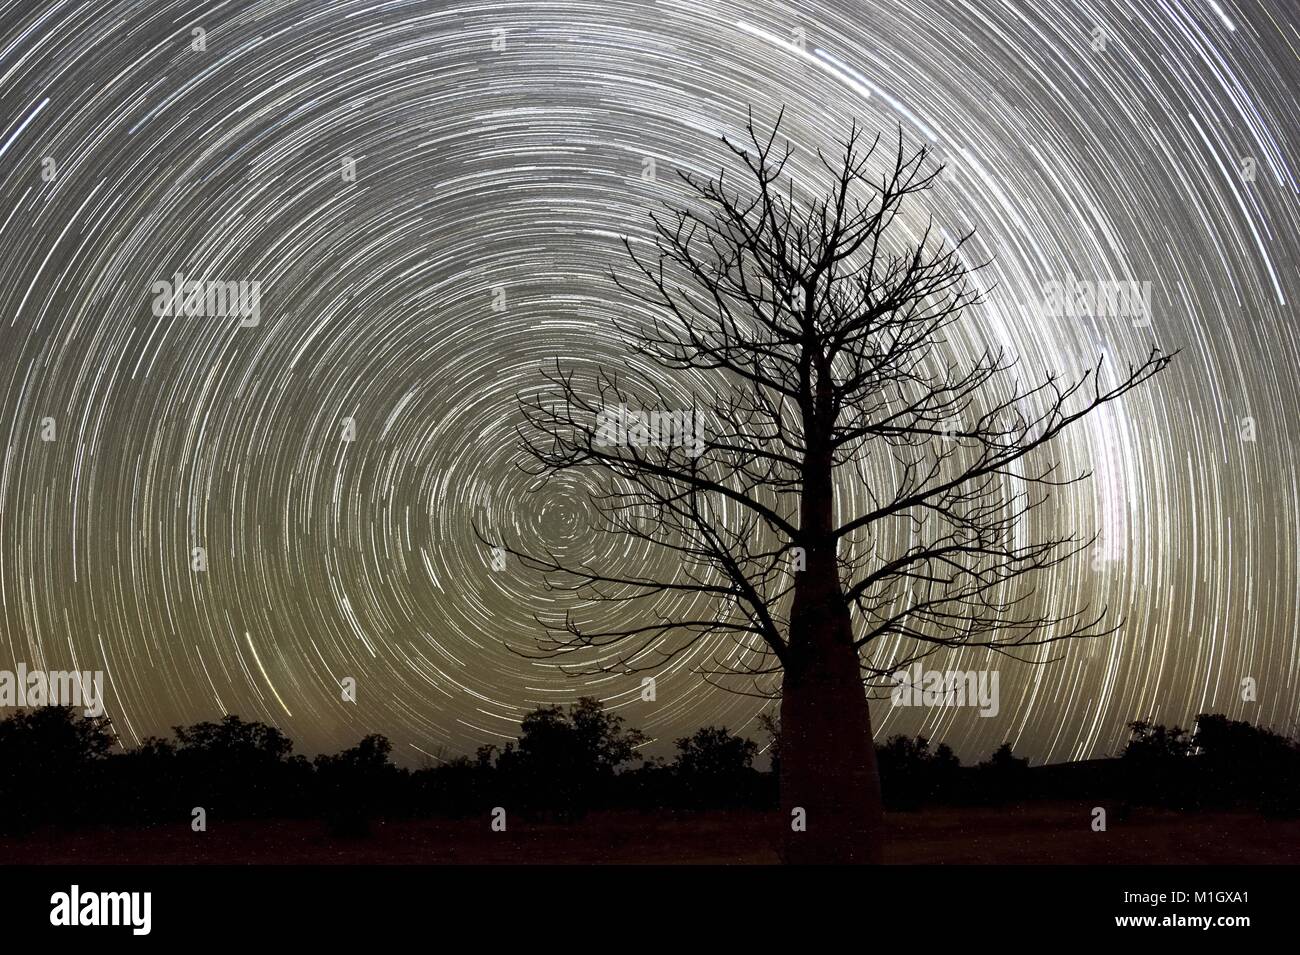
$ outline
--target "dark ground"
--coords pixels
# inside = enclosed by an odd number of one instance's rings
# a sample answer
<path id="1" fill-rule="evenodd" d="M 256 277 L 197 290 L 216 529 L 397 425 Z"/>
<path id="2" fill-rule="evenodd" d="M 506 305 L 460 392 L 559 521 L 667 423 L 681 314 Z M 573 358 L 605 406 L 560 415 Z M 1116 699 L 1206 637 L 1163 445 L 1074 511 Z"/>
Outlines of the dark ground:
<path id="1" fill-rule="evenodd" d="M 655 863 L 770 864 L 778 861 L 773 846 L 777 815 L 759 812 L 709 812 L 674 815 L 630 812 L 599 812 L 573 824 L 538 823 L 511 816 L 506 833 L 491 832 L 488 817 L 460 820 L 416 820 L 374 824 L 369 838 L 331 837 L 322 821 L 242 821 L 225 824 L 209 816 L 207 833 L 193 833 L 188 824 L 128 829 L 45 830 L 22 837 L 0 837 L 0 863 L 98 864 L 285 863 L 308 864 L 410 864 Z M 1092 804 L 1057 802 L 984 809 L 936 809 L 888 815 L 886 862 L 896 864 L 1293 864 L 1300 861 L 1300 820 L 1273 820 L 1249 813 L 1181 813 L 1137 809 L 1123 822 L 1110 813 L 1108 832 L 1091 831 Z"/>

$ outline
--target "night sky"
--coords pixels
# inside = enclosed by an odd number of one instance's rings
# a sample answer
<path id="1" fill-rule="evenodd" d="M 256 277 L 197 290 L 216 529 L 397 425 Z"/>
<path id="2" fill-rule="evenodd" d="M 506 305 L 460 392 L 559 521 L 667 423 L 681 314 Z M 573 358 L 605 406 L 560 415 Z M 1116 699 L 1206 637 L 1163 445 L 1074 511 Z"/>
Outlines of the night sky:
<path id="1" fill-rule="evenodd" d="M 627 265 L 620 239 L 645 240 L 655 205 L 683 197 L 675 171 L 715 172 L 750 108 L 767 124 L 784 105 L 796 173 L 812 177 L 817 147 L 830 147 L 852 120 L 930 149 L 950 170 L 904 220 L 919 232 L 929 214 L 951 236 L 978 229 L 967 250 L 989 298 L 948 342 L 956 356 L 1003 343 L 1033 377 L 1143 358 L 1152 344 L 1182 351 L 1168 372 L 1069 431 L 1055 457 L 1095 477 L 1054 497 L 1026 532 L 1100 532 L 1100 549 L 1037 579 L 1044 606 L 1108 605 L 1117 637 L 1041 649 L 1038 668 L 967 649 L 927 665 L 1000 669 L 1001 713 L 872 709 L 878 735 L 922 732 L 977 760 L 1006 740 L 1037 763 L 1116 753 L 1133 718 L 1184 722 L 1206 710 L 1294 731 L 1300 718 L 1300 347 L 1292 308 L 1300 293 L 1296 156 L 1300 141 L 1300 9 L 1293 0 L 881 0 L 799 3 L 608 0 L 495 3 L 393 2 L 62 3 L 16 0 L 0 15 L 0 668 L 104 669 L 108 712 L 124 745 L 228 712 L 278 725 L 307 753 L 336 750 L 381 731 L 407 765 L 514 737 L 527 709 L 596 695 L 665 745 L 706 723 L 763 737 L 754 716 L 772 705 L 710 685 L 695 671 L 729 639 L 706 640 L 657 673 L 657 701 L 641 702 L 639 675 L 567 676 L 555 662 L 520 656 L 564 603 L 515 562 L 497 573 L 473 526 L 592 559 L 626 557 L 624 540 L 589 534 L 581 481 L 568 477 L 533 495 L 518 465 L 516 394 L 537 386 L 541 363 L 559 357 L 581 368 L 618 359 L 628 346 L 613 324 L 635 304 L 608 277 Z M 1054 318 L 1043 308 L 1043 284 L 1068 277 L 1152 283 L 1152 320 Z M 154 315 L 153 284 L 175 275 L 260 282 L 260 320 Z M 862 487 L 844 483 L 840 509 L 862 505 Z M 342 700 L 342 678 L 356 679 L 357 702 Z M 206 548 L 207 570 L 192 570 L 193 547 Z M 1240 699 L 1244 677 L 1259 685 L 1255 702 Z"/>

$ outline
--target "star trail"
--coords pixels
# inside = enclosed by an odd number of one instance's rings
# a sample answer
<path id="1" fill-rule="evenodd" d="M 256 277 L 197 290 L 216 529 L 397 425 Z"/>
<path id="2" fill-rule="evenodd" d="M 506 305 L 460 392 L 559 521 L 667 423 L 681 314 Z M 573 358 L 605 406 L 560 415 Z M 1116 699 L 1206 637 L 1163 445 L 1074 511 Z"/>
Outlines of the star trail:
<path id="1" fill-rule="evenodd" d="M 1300 722 L 1300 349 L 1292 304 L 1299 298 L 1300 10 L 1292 0 L 829 0 L 801 3 L 672 0 L 179 2 L 19 2 L 0 7 L 0 666 L 106 671 L 105 704 L 123 745 L 226 712 L 279 725 L 306 752 L 334 751 L 379 731 L 410 766 L 512 737 L 529 708 L 595 695 L 654 738 L 653 753 L 702 725 L 724 724 L 760 740 L 762 701 L 713 686 L 696 672 L 727 640 L 704 641 L 657 673 L 657 700 L 641 700 L 639 675 L 575 676 L 524 653 L 565 602 L 513 561 L 498 570 L 474 526 L 599 561 L 622 556 L 626 540 L 590 534 L 583 486 L 568 475 L 532 493 L 516 437 L 517 401 L 555 357 L 585 368 L 627 352 L 614 320 L 636 307 L 608 274 L 628 267 L 621 240 L 649 241 L 649 212 L 684 195 L 677 171 L 715 174 L 749 112 L 769 124 L 783 107 L 796 170 L 807 177 L 852 121 L 928 148 L 945 170 L 906 224 L 919 233 L 930 215 L 949 237 L 977 230 L 966 250 L 987 297 L 948 344 L 959 355 L 1002 344 L 1036 376 L 1136 360 L 1154 344 L 1182 351 L 1167 373 L 1071 430 L 1055 456 L 1093 479 L 1057 493 L 1028 529 L 1099 532 L 1098 549 L 1037 579 L 1039 601 L 1107 605 L 1116 637 L 1042 648 L 1039 667 L 957 649 L 928 665 L 1001 670 L 999 716 L 872 705 L 877 735 L 922 732 L 975 761 L 1005 740 L 1037 763 L 1115 754 L 1133 718 L 1183 723 L 1208 710 L 1294 732 Z M 1151 283 L 1148 320 L 1051 316 L 1044 285 L 1071 280 Z M 202 282 L 257 282 L 258 316 L 157 314 L 154 285 L 178 275 Z M 845 484 L 842 508 L 864 492 Z"/>

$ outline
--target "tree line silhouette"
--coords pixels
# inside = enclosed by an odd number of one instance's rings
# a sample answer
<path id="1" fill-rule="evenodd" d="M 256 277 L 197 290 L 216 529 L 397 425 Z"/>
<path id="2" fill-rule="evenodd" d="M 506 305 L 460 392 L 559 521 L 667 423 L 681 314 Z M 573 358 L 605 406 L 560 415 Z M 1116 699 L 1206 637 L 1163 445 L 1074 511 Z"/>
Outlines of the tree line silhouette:
<path id="1" fill-rule="evenodd" d="M 234 716 L 174 729 L 172 739 L 152 738 L 121 752 L 107 717 L 86 717 L 69 708 L 49 707 L 18 711 L 0 723 L 0 831 L 17 834 L 43 825 L 134 825 L 188 822 L 200 806 L 209 819 L 322 818 L 338 836 L 365 836 L 373 819 L 473 815 L 501 806 L 530 820 L 572 821 L 598 808 L 649 811 L 775 809 L 782 736 L 778 720 L 766 718 L 772 771 L 754 769 L 760 745 L 723 727 L 705 727 L 676 741 L 676 757 L 644 759 L 638 751 L 648 738 L 591 698 L 567 707 L 540 707 L 524 716 L 517 740 L 413 770 L 392 763 L 390 741 L 375 733 L 340 753 L 309 759 L 293 753 L 293 741 L 272 726 Z M 948 745 L 895 735 L 876 747 L 885 805 L 896 812 L 931 805 L 995 805 L 1027 799 L 1106 798 L 1117 800 L 1123 812 L 1139 805 L 1172 809 L 1248 809 L 1276 815 L 1300 815 L 1300 744 L 1273 731 L 1206 713 L 1188 730 L 1140 721 L 1130 724 L 1131 736 L 1120 757 L 1032 768 L 1005 743 L 976 767 L 963 766 Z"/>

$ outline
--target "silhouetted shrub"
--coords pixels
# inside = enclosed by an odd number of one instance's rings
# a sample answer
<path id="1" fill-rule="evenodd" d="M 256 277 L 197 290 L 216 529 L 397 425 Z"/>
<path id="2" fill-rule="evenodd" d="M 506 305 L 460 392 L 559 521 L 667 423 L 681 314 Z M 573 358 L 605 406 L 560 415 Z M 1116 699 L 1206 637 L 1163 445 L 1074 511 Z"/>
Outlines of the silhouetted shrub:
<path id="1" fill-rule="evenodd" d="M 348 750 L 306 761 L 281 730 L 234 716 L 175 729 L 174 740 L 150 738 L 122 753 L 106 718 L 87 718 L 68 708 L 49 707 L 15 713 L 0 722 L 0 828 L 11 833 L 42 825 L 173 823 L 187 826 L 193 807 L 202 806 L 211 818 L 319 816 L 336 837 L 364 837 L 377 817 L 482 815 L 500 804 L 531 818 L 572 819 L 598 807 L 673 810 L 775 808 L 777 775 L 753 770 L 757 744 L 724 728 L 708 727 L 676 740 L 677 756 L 670 765 L 658 758 L 631 766 L 645 737 L 590 698 L 570 707 L 542 707 L 523 716 L 517 741 L 411 772 L 393 765 L 389 740 L 370 734 Z M 1120 796 L 1126 807 L 1255 809 L 1275 816 L 1300 814 L 1300 746 L 1280 734 L 1220 715 L 1202 714 L 1191 731 L 1135 721 L 1122 757 L 1031 768 L 1005 743 L 977 767 L 963 768 L 950 749 L 921 737 L 892 736 L 877 749 L 884 799 L 890 811 L 916 809 L 932 803 L 995 804 L 1014 800 Z M 774 750 L 779 746 L 779 724 L 767 722 Z"/>
<path id="2" fill-rule="evenodd" d="M 920 736 L 913 738 L 896 735 L 877 748 L 877 758 L 881 780 L 882 794 L 886 808 L 893 810 L 915 810 L 928 803 L 953 799 L 957 792 L 960 769 L 960 762 L 950 748 L 942 743 L 931 753 L 929 740 Z"/>
<path id="3" fill-rule="evenodd" d="M 1027 759 L 1015 757 L 1010 743 L 1003 743 L 987 760 L 977 764 L 974 774 L 963 793 L 967 801 L 985 805 L 997 805 L 1016 799 L 1025 799 L 1028 780 L 1029 768 Z"/>
<path id="4" fill-rule="evenodd" d="M 109 750 L 115 744 L 107 717 L 85 717 L 69 707 L 49 707 L 17 711 L 0 725 L 0 828 L 14 833 L 43 823 L 92 817 Z"/>
<path id="5" fill-rule="evenodd" d="M 317 792 L 331 834 L 347 838 L 361 838 L 369 835 L 371 821 L 375 816 L 394 814 L 400 811 L 406 774 L 390 761 L 391 743 L 383 735 L 373 734 L 365 737 L 354 747 L 332 756 L 318 756 L 314 762 Z"/>
<path id="6" fill-rule="evenodd" d="M 622 717 L 605 712 L 598 700 L 583 697 L 566 712 L 559 707 L 542 707 L 527 714 L 522 721 L 518 745 L 508 743 L 496 760 L 496 783 L 503 798 L 501 804 L 517 805 L 526 813 L 570 820 L 610 801 L 616 771 L 634 758 L 637 749 L 646 739 L 639 731 L 622 729 Z"/>
<path id="7" fill-rule="evenodd" d="M 677 787 L 679 804 L 685 808 L 713 808 L 727 806 L 754 806 L 760 801 L 757 774 L 751 767 L 758 750 L 756 743 L 729 732 L 726 728 L 704 727 L 690 737 L 679 738 L 676 743 L 679 753 L 671 768 Z"/>

